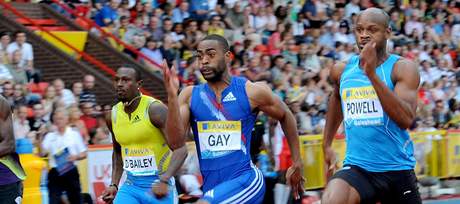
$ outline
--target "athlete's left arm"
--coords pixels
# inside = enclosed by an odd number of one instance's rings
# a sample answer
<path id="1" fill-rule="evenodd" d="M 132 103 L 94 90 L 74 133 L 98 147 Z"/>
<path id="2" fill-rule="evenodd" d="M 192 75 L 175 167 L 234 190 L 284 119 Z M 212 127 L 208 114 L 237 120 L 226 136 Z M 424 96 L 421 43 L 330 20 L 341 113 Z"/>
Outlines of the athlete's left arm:
<path id="1" fill-rule="evenodd" d="M 395 84 L 394 91 L 391 91 L 379 77 L 375 74 L 367 74 L 376 92 L 384 110 L 392 120 L 396 122 L 401 129 L 406 129 L 411 126 L 416 115 L 418 89 L 420 81 L 420 75 L 417 66 L 412 62 L 406 59 L 402 58 L 395 64 L 391 77 L 394 84 Z"/>
<path id="2" fill-rule="evenodd" d="M 249 98 L 252 109 L 258 109 L 270 116 L 280 121 L 283 130 L 285 134 L 290 148 L 293 165 L 288 169 L 287 176 L 287 181 L 291 186 L 296 199 L 299 198 L 298 192 L 303 192 L 303 187 L 302 168 L 303 166 L 299 150 L 299 142 L 298 137 L 297 124 L 294 116 L 285 103 L 281 101 L 278 97 L 273 94 L 271 89 L 266 84 L 247 82 L 246 87 L 247 94 Z"/>
<path id="3" fill-rule="evenodd" d="M 166 129 L 166 122 L 168 113 L 168 109 L 164 104 L 160 103 L 152 103 L 149 107 L 149 114 L 150 120 L 154 126 L 160 129 L 163 134 L 168 145 L 173 152 L 171 157 L 169 166 L 165 173 L 160 176 L 160 180 L 166 181 L 170 178 L 175 175 L 182 165 L 187 155 L 187 149 L 185 145 L 185 140 L 179 139 L 169 138 Z"/>

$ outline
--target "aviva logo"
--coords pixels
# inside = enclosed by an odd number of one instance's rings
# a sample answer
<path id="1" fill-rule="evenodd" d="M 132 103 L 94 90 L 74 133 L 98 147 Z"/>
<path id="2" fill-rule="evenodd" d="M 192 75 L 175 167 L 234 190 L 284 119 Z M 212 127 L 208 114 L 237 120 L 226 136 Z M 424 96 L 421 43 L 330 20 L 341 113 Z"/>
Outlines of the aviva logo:
<path id="1" fill-rule="evenodd" d="M 377 98 L 377 95 L 373 87 L 371 86 L 367 86 L 365 87 L 347 88 L 342 91 L 342 96 L 343 100 L 348 100 L 367 99 L 373 99 Z"/>
<path id="2" fill-rule="evenodd" d="M 132 123 L 140 122 L 141 120 L 139 116 L 137 115 L 136 115 L 133 120 Z"/>

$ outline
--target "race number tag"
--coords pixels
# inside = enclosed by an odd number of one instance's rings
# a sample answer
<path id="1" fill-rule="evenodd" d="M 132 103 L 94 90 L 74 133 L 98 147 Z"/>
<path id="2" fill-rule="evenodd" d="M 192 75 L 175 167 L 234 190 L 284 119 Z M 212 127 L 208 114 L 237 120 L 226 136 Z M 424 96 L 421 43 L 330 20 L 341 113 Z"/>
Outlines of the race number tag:
<path id="1" fill-rule="evenodd" d="M 197 123 L 198 127 L 198 131 L 200 148 L 201 152 L 210 152 L 234 150 L 241 150 L 241 121 L 202 121 Z"/>
<path id="2" fill-rule="evenodd" d="M 123 155 L 123 169 L 135 176 L 142 176 L 155 175 L 157 172 L 157 166 L 155 158 L 154 153 L 150 148 L 135 148 L 131 147 L 129 148 L 124 148 Z"/>
<path id="3" fill-rule="evenodd" d="M 343 89 L 342 94 L 344 121 L 349 124 L 357 126 L 383 125 L 383 109 L 379 100 L 377 94 L 372 86 L 367 86 L 365 87 L 351 88 L 347 88 Z"/>

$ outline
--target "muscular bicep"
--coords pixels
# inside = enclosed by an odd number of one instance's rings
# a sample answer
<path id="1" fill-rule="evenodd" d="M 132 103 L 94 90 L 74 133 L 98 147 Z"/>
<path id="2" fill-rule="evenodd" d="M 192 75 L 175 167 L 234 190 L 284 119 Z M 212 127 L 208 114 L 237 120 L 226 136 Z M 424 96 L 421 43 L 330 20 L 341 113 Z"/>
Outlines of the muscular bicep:
<path id="1" fill-rule="evenodd" d="M 407 60 L 403 60 L 403 62 L 398 63 L 397 71 L 395 69 L 395 75 L 396 81 L 394 89 L 395 94 L 401 99 L 410 105 L 412 111 L 415 115 L 417 104 L 418 89 L 420 81 L 420 77 L 419 72 L 415 64 Z"/>
<path id="2" fill-rule="evenodd" d="M 165 129 L 166 127 L 166 121 L 168 113 L 168 109 L 167 109 L 166 105 L 163 104 L 159 102 L 154 102 L 150 104 L 149 109 L 149 118 L 152 124 L 159 129 L 163 134 L 164 135 L 166 131 Z"/>
<path id="3" fill-rule="evenodd" d="M 286 111 L 290 111 L 285 103 L 281 101 L 281 99 L 272 93 L 271 89 L 267 86 L 263 84 L 255 83 L 251 83 L 247 85 L 247 90 L 251 105 L 253 109 L 257 108 L 257 109 L 278 120 L 282 119 L 285 115 Z"/>

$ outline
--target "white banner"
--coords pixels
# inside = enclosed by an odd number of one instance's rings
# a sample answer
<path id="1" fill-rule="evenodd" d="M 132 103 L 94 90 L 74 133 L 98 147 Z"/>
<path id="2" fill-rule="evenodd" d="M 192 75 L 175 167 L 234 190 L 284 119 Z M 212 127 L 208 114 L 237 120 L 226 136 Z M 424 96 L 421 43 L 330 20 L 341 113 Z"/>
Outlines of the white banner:
<path id="1" fill-rule="evenodd" d="M 110 185 L 112 172 L 112 148 L 103 149 L 91 150 L 88 151 L 87 163 L 88 187 L 88 191 L 95 200 L 100 196 L 101 196 L 103 191 L 105 190 L 106 186 Z"/>

